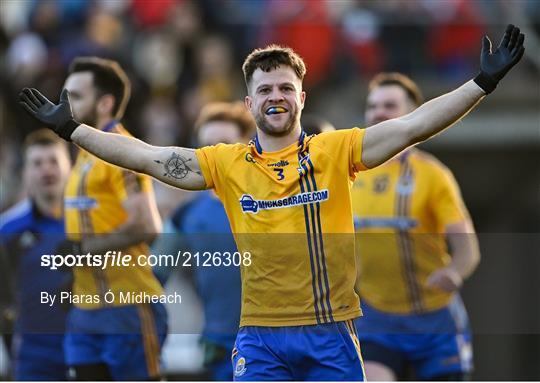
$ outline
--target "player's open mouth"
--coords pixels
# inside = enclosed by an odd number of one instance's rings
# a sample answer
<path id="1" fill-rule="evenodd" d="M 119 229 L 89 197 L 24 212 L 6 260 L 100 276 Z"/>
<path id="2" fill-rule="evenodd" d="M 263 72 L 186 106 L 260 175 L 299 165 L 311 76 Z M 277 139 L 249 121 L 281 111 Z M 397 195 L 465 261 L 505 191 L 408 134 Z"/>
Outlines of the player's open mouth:
<path id="1" fill-rule="evenodd" d="M 268 108 L 265 113 L 268 115 L 279 114 L 288 112 L 289 111 L 285 108 L 280 106 L 272 106 Z"/>

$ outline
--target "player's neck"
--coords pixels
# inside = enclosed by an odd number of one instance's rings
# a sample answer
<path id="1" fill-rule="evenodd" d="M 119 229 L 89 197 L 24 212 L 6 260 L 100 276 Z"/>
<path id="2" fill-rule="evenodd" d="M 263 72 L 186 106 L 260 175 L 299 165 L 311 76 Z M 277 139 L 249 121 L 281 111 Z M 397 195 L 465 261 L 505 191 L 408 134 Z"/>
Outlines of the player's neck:
<path id="1" fill-rule="evenodd" d="M 298 141 L 301 133 L 301 128 L 299 124 L 297 127 L 288 134 L 284 136 L 274 136 L 266 134 L 262 130 L 258 129 L 257 130 L 258 141 L 261 147 L 264 152 L 273 152 L 278 151 Z"/>
<path id="2" fill-rule="evenodd" d="M 62 213 L 63 205 L 63 197 L 56 198 L 52 197 L 40 196 L 34 196 L 32 199 L 35 205 L 41 214 L 47 217 L 56 218 L 60 217 Z"/>

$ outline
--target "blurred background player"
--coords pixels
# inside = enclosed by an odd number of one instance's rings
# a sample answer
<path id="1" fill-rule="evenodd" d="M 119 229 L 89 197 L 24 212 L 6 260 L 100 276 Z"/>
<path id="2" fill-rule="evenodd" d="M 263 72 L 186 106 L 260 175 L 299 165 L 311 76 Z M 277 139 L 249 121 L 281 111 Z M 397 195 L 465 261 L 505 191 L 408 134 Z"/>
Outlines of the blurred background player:
<path id="1" fill-rule="evenodd" d="M 303 130 L 308 136 L 311 135 L 335 130 L 335 128 L 330 122 L 323 118 L 317 115 L 307 113 L 302 115 L 301 120 L 301 125 Z"/>
<path id="2" fill-rule="evenodd" d="M 156 379 L 160 377 L 160 354 L 167 330 L 166 308 L 161 304 L 128 304 L 119 302 L 119 292 L 162 294 L 162 288 L 149 266 L 142 266 L 135 264 L 127 267 L 110 266 L 105 269 L 84 267 L 74 268 L 73 295 L 99 295 L 101 303 L 77 303 L 71 311 L 67 321 L 66 354 L 68 365 L 74 368 L 77 379 L 90 380 L 137 380 Z M 147 243 L 153 240 L 161 228 L 161 221 L 157 211 L 150 181 L 148 177 L 107 164 L 81 149 L 66 188 L 65 199 L 66 228 L 70 241 L 65 247 L 69 253 L 82 253 L 103 254 L 109 250 L 132 255 L 149 254 Z M 78 119 L 92 124 L 103 131 L 126 135 L 130 135 L 118 121 L 123 116 L 130 94 L 130 84 L 126 74 L 116 62 L 93 57 L 83 57 L 73 60 L 64 87 L 70 91 L 73 113 Z M 114 292 L 115 300 L 112 304 L 105 303 L 104 296 L 109 291 Z"/>
<path id="3" fill-rule="evenodd" d="M 450 170 L 431 155 L 416 148 L 411 148 L 377 168 L 358 174 L 352 193 L 356 229 L 361 235 L 357 236 L 360 274 L 357 284 L 361 299 L 364 316 L 356 321 L 365 361 L 366 375 L 369 380 L 402 380 L 407 378 L 406 372 L 412 368 L 413 378 L 419 380 L 464 380 L 472 370 L 471 336 L 464 307 L 457 292 L 465 279 L 473 273 L 480 259 L 476 235 L 456 182 Z M 365 113 L 366 127 L 410 113 L 423 102 L 420 90 L 412 80 L 400 73 L 380 73 L 370 82 Z"/>
<path id="4" fill-rule="evenodd" d="M 65 239 L 63 209 L 63 194 L 70 170 L 70 157 L 65 143 L 47 129 L 34 131 L 26 137 L 23 149 L 24 155 L 23 180 L 28 197 L 0 216 L 0 230 L 2 250 L 1 257 L 6 279 L 2 281 L 2 289 L 9 280 L 13 278 L 15 324 L 12 344 L 13 376 L 15 380 L 67 380 L 67 373 L 63 348 L 66 311 L 58 304 L 52 305 L 40 303 L 41 293 L 57 294 L 66 280 L 66 273 L 41 266 L 41 255 L 52 254 L 59 244 Z"/>

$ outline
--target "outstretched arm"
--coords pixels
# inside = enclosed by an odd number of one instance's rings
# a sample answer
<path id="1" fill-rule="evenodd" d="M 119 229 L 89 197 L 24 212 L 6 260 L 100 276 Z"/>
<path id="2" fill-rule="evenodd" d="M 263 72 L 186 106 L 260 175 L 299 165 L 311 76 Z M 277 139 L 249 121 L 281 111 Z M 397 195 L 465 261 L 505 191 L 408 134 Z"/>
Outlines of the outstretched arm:
<path id="1" fill-rule="evenodd" d="M 485 96 L 485 92 L 472 80 L 453 91 L 431 100 L 405 116 L 385 121 L 367 128 L 364 136 L 362 154 L 362 161 L 369 169 L 385 162 L 404 149 L 429 138 L 449 127 L 462 118 Z"/>
<path id="2" fill-rule="evenodd" d="M 74 142 L 84 149 L 105 161 L 134 171 L 150 175 L 170 185 L 187 190 L 200 190 L 205 188 L 205 183 L 194 149 L 174 147 L 156 147 L 134 138 L 112 133 L 103 132 L 86 125 L 74 121 L 72 113 L 67 90 L 62 91 L 59 104 L 55 105 L 44 96 L 36 89 L 25 88 L 19 95 L 19 103 L 28 113 L 39 121 L 53 130 L 64 139 Z"/>
<path id="3" fill-rule="evenodd" d="M 363 141 L 362 160 L 365 165 L 370 168 L 381 164 L 408 147 L 431 137 L 449 127 L 462 118 L 487 94 L 493 91 L 499 82 L 504 76 L 521 58 L 524 52 L 524 35 L 520 33 L 519 28 L 509 25 L 502 40 L 495 51 L 491 52 L 491 43 L 487 37 L 483 39 L 481 56 L 480 73 L 474 80 L 469 81 L 455 90 L 434 99 L 424 104 L 412 112 L 402 117 L 382 122 L 366 129 Z"/>
<path id="4" fill-rule="evenodd" d="M 114 134 L 102 132 L 83 124 L 76 128 L 71 136 L 73 141 L 86 150 L 107 162 L 138 172 L 147 174 L 173 186 L 188 190 L 200 190 L 205 188 L 205 182 L 194 149 L 175 147 L 161 147 L 153 146 L 135 138 Z"/>

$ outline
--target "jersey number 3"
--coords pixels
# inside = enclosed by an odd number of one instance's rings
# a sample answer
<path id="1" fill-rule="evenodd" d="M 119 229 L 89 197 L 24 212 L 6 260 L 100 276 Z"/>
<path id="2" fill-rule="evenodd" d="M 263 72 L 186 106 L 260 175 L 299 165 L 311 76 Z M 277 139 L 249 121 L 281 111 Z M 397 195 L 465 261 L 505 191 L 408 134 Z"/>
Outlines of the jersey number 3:
<path id="1" fill-rule="evenodd" d="M 277 179 L 281 181 L 281 179 L 282 181 L 285 177 L 283 173 L 284 173 L 284 169 L 277 169 L 276 168 L 272 169 L 276 172 L 277 172 L 277 177 L 278 177 Z"/>

